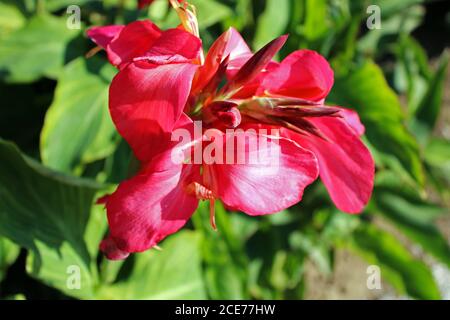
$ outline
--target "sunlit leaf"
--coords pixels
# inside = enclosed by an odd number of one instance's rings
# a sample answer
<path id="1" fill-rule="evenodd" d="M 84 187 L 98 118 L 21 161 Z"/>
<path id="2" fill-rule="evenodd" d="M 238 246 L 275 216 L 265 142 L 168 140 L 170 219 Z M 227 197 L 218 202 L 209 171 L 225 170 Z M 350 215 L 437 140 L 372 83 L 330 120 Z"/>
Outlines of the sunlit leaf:
<path id="1" fill-rule="evenodd" d="M 0 2 L 0 39 L 11 32 L 20 28 L 26 23 L 26 19 L 23 13 L 18 6 L 11 1 L 6 1 L 4 2 Z"/>
<path id="2" fill-rule="evenodd" d="M 380 5 L 381 23 L 381 28 L 371 30 L 362 37 L 358 42 L 358 48 L 367 54 L 378 55 L 382 54 L 389 47 L 383 44 L 383 40 L 394 42 L 396 42 L 399 34 L 408 34 L 420 24 L 424 15 L 424 9 L 420 6 L 413 6 L 413 7 L 397 11 L 391 16 L 387 16 L 385 8 L 388 2 L 383 1 L 383 5 Z M 393 39 L 385 39 L 389 36 L 393 36 Z"/>
<path id="3" fill-rule="evenodd" d="M 71 296 L 87 298 L 92 298 L 97 281 L 97 277 L 95 264 L 99 241 L 103 234 L 105 219 L 102 210 L 98 205 L 91 215 L 91 207 L 96 193 L 100 186 L 88 181 L 61 175 L 51 171 L 23 155 L 19 151 L 13 144 L 0 140 L 0 160 L 2 164 L 0 168 L 0 235 L 8 238 L 21 246 L 31 250 L 27 259 L 27 273 L 48 285 L 56 288 Z M 80 283 L 79 288 L 68 285 L 69 277 L 74 272 L 79 275 Z"/>
<path id="4" fill-rule="evenodd" d="M 108 86 L 116 70 L 106 62 L 100 59 L 94 58 L 88 59 L 80 58 L 73 61 L 65 67 L 63 72 L 58 79 L 54 100 L 47 113 L 41 135 L 41 156 L 45 164 L 60 171 L 71 172 L 78 166 L 107 156 L 113 152 L 116 146 L 117 136 L 109 114 L 108 105 Z"/>
<path id="5" fill-rule="evenodd" d="M 0 238 L 0 282 L 3 280 L 6 275 L 7 270 L 10 265 L 15 261 L 20 251 L 20 247 L 13 243 L 9 240 L 5 238 Z"/>
<path id="6" fill-rule="evenodd" d="M 419 194 L 413 190 L 407 190 L 398 178 L 396 174 L 390 173 L 379 173 L 373 198 L 378 212 L 395 224 L 398 229 L 413 241 L 419 244 L 424 250 L 432 255 L 448 266 L 450 266 L 450 247 L 445 238 L 436 227 L 435 222 L 436 218 L 444 214 L 445 210 L 439 206 L 431 203 L 420 198 Z"/>
<path id="7" fill-rule="evenodd" d="M 336 78 L 335 84 L 328 100 L 344 107 L 352 108 L 356 110 L 366 128 L 366 135 L 370 143 L 381 153 L 388 157 L 395 157 L 416 181 L 422 184 L 424 181 L 423 170 L 419 156 L 419 149 L 416 141 L 406 129 L 404 125 L 404 115 L 401 109 L 400 103 L 397 97 L 386 81 L 380 68 L 375 64 L 371 62 L 365 62 L 363 65 L 353 70 L 346 76 Z"/>
<path id="8" fill-rule="evenodd" d="M 207 289 L 210 296 L 215 299 L 240 299 L 247 298 L 245 283 L 246 269 L 246 259 L 243 246 L 231 223 L 229 215 L 220 204 L 216 204 L 216 222 L 218 230 L 217 232 L 213 230 L 209 222 L 209 209 L 207 203 L 201 203 L 198 210 L 193 217 L 195 228 L 203 231 L 204 237 L 201 243 L 202 255 L 205 265 L 204 276 Z"/>
<path id="9" fill-rule="evenodd" d="M 161 245 L 162 251 L 152 250 L 134 255 L 134 261 L 126 261 L 132 264 L 127 278 L 112 285 L 103 287 L 96 298 L 102 299 L 137 299 L 141 300 L 164 299 L 205 299 L 205 290 L 201 272 L 200 236 L 198 233 L 190 231 L 181 231 L 165 240 Z"/>
<path id="10" fill-rule="evenodd" d="M 415 131 L 423 132 L 426 136 L 433 130 L 439 115 L 443 97 L 445 81 L 447 73 L 447 68 L 449 59 L 449 55 L 444 53 L 441 59 L 437 70 L 430 80 L 426 91 L 417 108 L 412 125 Z"/>
<path id="11" fill-rule="evenodd" d="M 407 293 L 411 297 L 419 299 L 440 299 L 440 293 L 430 270 L 424 263 L 419 260 L 414 258 L 404 246 L 392 235 L 372 225 L 366 224 L 362 224 L 353 236 L 352 248 L 364 257 L 368 262 L 379 266 L 381 270 L 381 277 L 390 282 L 399 293 L 403 294 Z"/>
<path id="12" fill-rule="evenodd" d="M 62 19 L 47 15 L 39 15 L 30 19 L 24 27 L 16 30 L 0 40 L 0 77 L 9 81 L 20 82 L 30 82 L 44 76 L 51 78 L 56 78 L 63 65 L 70 57 L 78 54 L 77 49 L 67 50 L 70 41 L 74 39 L 80 32 L 80 30 L 69 29 L 66 25 L 66 19 Z"/>
<path id="13" fill-rule="evenodd" d="M 255 51 L 257 50 L 270 41 L 278 37 L 284 33 L 289 21 L 290 7 L 290 0 L 268 0 L 264 11 L 259 17 L 257 21 L 257 25 L 255 33 L 255 37 L 253 42 Z"/>

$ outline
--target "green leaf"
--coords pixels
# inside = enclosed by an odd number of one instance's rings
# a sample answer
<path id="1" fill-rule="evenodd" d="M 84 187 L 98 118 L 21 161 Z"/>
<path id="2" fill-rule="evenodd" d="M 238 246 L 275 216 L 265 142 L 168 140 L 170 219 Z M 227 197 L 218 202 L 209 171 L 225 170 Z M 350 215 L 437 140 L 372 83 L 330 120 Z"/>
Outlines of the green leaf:
<path id="1" fill-rule="evenodd" d="M 9 34 L 4 38 L 0 40 L 0 71 L 1 77 L 12 82 L 31 82 L 43 76 L 55 79 L 68 57 L 68 53 L 74 55 L 78 54 L 77 50 L 67 50 L 69 42 L 77 36 L 80 31 L 67 28 L 65 19 L 61 18 L 57 18 L 49 15 L 39 15 L 30 19 L 24 27 Z"/>
<path id="2" fill-rule="evenodd" d="M 15 261 L 18 256 L 20 251 L 20 247 L 19 247 L 9 240 L 5 238 L 0 238 L 0 282 L 3 280 L 6 274 L 8 267 Z"/>
<path id="3" fill-rule="evenodd" d="M 382 16 L 387 17 L 391 17 L 391 16 L 403 13 L 405 10 L 415 5 L 417 5 L 425 2 L 425 0 L 371 0 L 371 4 L 377 5 L 381 8 L 382 14 Z"/>
<path id="4" fill-rule="evenodd" d="M 437 70 L 429 82 L 427 90 L 420 103 L 416 111 L 415 117 L 412 123 L 413 131 L 425 131 L 427 135 L 433 130 L 440 112 L 443 97 L 446 74 L 449 58 L 448 54 L 444 53 L 441 59 Z"/>
<path id="5" fill-rule="evenodd" d="M 26 296 L 24 294 L 18 293 L 19 294 L 10 295 L 5 297 L 4 299 L 7 300 L 26 300 Z"/>
<path id="6" fill-rule="evenodd" d="M 291 234 L 289 241 L 292 247 L 302 251 L 312 260 L 322 273 L 330 275 L 332 271 L 332 257 L 329 248 L 326 243 L 322 243 L 315 233 L 309 233 L 295 232 Z"/>
<path id="7" fill-rule="evenodd" d="M 364 257 L 370 263 L 378 265 L 381 270 L 381 277 L 388 281 L 402 294 L 406 293 L 413 298 L 422 299 L 440 299 L 440 293 L 429 268 L 422 262 L 414 258 L 404 246 L 391 234 L 377 228 L 373 225 L 361 224 L 360 228 L 354 233 L 351 247 Z"/>
<path id="8" fill-rule="evenodd" d="M 91 208 L 96 193 L 100 186 L 89 181 L 62 175 L 52 171 L 23 155 L 13 144 L 0 140 L 0 214 L 0 235 L 8 238 L 19 245 L 30 250 L 27 260 L 27 272 L 32 276 L 42 281 L 48 285 L 54 287 L 71 296 L 83 298 L 92 298 L 97 281 L 96 259 L 98 243 L 103 234 L 105 223 L 104 215 L 100 206 L 96 206 L 91 215 Z M 80 273 L 81 288 L 77 289 L 68 286 L 70 268 L 76 268 Z"/>
<path id="9" fill-rule="evenodd" d="M 398 59 L 395 69 L 394 76 L 394 86 L 402 93 L 407 93 L 408 107 L 409 114 L 413 114 L 416 110 L 427 89 L 428 83 L 431 76 L 431 72 L 428 63 L 428 58 L 424 49 L 420 44 L 420 43 L 410 36 L 403 36 L 397 47 L 396 52 Z"/>
<path id="10" fill-rule="evenodd" d="M 46 10 L 52 11 L 56 11 L 61 9 L 65 9 L 71 5 L 75 5 L 80 6 L 90 2 L 90 0 L 46 0 L 45 7 Z"/>
<path id="11" fill-rule="evenodd" d="M 126 278 L 110 286 L 104 286 L 96 297 L 102 299 L 143 299 L 147 300 L 156 299 L 166 300 L 173 299 L 205 299 L 206 297 L 201 273 L 200 242 L 200 234 L 190 231 L 181 231 L 165 240 L 161 245 L 162 251 L 152 250 L 134 255 L 135 260 Z"/>
<path id="12" fill-rule="evenodd" d="M 425 152 L 425 160 L 430 164 L 434 166 L 450 169 L 450 141 L 442 138 L 434 138 L 429 141 L 426 147 Z"/>
<path id="13" fill-rule="evenodd" d="M 200 28 L 204 29 L 210 26 L 223 20 L 232 14 L 231 9 L 225 5 L 224 5 L 219 2 L 211 0 L 190 0 L 189 3 L 195 6 L 198 16 L 198 21 Z"/>
<path id="14" fill-rule="evenodd" d="M 416 141 L 406 129 L 403 123 L 404 117 L 399 100 L 387 83 L 380 68 L 375 63 L 368 61 L 345 76 L 337 76 L 333 89 L 329 97 L 329 101 L 345 107 L 351 108 L 357 111 L 362 121 L 366 128 L 366 135 L 371 145 L 375 147 L 380 153 L 389 158 L 393 157 L 400 162 L 406 171 L 419 183 L 423 185 L 424 179 L 423 170 L 419 155 L 419 149 Z"/>
<path id="15" fill-rule="evenodd" d="M 66 172 L 72 172 L 76 167 L 108 156 L 114 151 L 118 140 L 114 127 L 110 118 L 108 107 L 108 87 L 115 72 L 114 68 L 100 58 L 92 58 L 88 60 L 81 57 L 73 61 L 65 67 L 58 80 L 54 100 L 47 113 L 41 135 L 41 156 L 44 163 L 52 168 Z"/>
<path id="16" fill-rule="evenodd" d="M 249 291 L 254 299 L 298 299 L 302 297 L 304 285 L 303 281 L 304 269 L 304 263 L 306 259 L 306 253 L 302 249 L 293 239 L 298 229 L 298 212 L 292 212 L 286 210 L 276 214 L 257 218 L 252 216 L 251 218 L 258 221 L 258 231 L 252 235 L 246 244 L 246 251 L 249 262 L 249 270 L 247 275 Z"/>
<path id="17" fill-rule="evenodd" d="M 257 21 L 257 25 L 255 33 L 255 37 L 253 43 L 254 50 L 258 50 L 264 45 L 270 41 L 280 36 L 285 30 L 288 24 L 290 15 L 290 0 L 268 0 L 266 3 L 266 7 L 263 13 L 259 17 Z"/>
<path id="18" fill-rule="evenodd" d="M 410 33 L 417 27 L 418 27 L 422 20 L 425 12 L 423 7 L 419 6 L 408 7 L 390 16 L 387 15 L 387 10 L 383 9 L 388 6 L 383 4 L 381 7 L 381 28 L 372 30 L 365 34 L 358 42 L 357 47 L 366 54 L 374 54 L 381 55 L 385 50 L 390 48 L 386 45 L 390 41 L 395 43 L 398 39 L 399 34 L 405 35 Z"/>
<path id="19" fill-rule="evenodd" d="M 0 39 L 13 31 L 21 28 L 25 24 L 26 20 L 25 16 L 17 5 L 7 1 L 4 2 L 0 2 Z"/>
<path id="20" fill-rule="evenodd" d="M 201 243 L 202 257 L 206 266 L 204 273 L 205 281 L 209 296 L 214 299 L 240 299 L 247 298 L 245 285 L 247 262 L 244 252 L 243 244 L 239 239 L 239 235 L 235 234 L 235 230 L 231 224 L 230 217 L 221 204 L 216 204 L 216 216 L 217 232 L 213 230 L 209 222 L 209 210 L 207 202 L 201 202 L 193 219 L 195 227 L 203 232 L 204 236 Z"/>
<path id="21" fill-rule="evenodd" d="M 305 19 L 303 25 L 297 29 L 301 34 L 303 36 L 310 41 L 316 40 L 324 36 L 328 29 L 328 24 L 327 26 L 328 18 L 328 8 L 326 0 L 305 0 Z"/>
<path id="22" fill-rule="evenodd" d="M 377 175 L 375 190 L 373 198 L 376 205 L 376 211 L 394 223 L 398 229 L 413 241 L 421 245 L 424 250 L 431 254 L 445 264 L 450 267 L 450 248 L 446 240 L 434 223 L 435 219 L 445 213 L 444 209 L 438 206 L 421 199 L 419 194 L 414 190 L 405 189 L 404 184 L 397 179 L 397 175 L 393 173 L 381 172 Z"/>

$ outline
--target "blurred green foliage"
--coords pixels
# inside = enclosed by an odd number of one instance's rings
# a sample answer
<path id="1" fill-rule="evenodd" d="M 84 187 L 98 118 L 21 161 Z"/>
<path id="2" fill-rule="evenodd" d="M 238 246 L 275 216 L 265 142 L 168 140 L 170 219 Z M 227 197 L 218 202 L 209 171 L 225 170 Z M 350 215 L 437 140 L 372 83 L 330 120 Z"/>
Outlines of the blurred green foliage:
<path id="1" fill-rule="evenodd" d="M 450 141 L 435 135 L 441 109 L 449 55 L 444 51 L 432 69 L 426 51 L 411 33 L 423 24 L 426 2 L 418 0 L 191 0 L 197 11 L 205 49 L 229 26 L 237 28 L 255 50 L 284 32 L 291 35 L 278 58 L 302 47 L 317 50 L 330 61 L 335 71 L 335 85 L 327 101 L 357 110 L 366 128 L 365 139 L 376 159 L 377 171 L 373 197 L 365 212 L 357 217 L 335 210 L 322 184 L 316 183 L 308 188 L 302 203 L 279 214 L 256 218 L 225 210 L 220 203 L 216 204 L 218 232 L 211 229 L 205 204 L 201 205 L 186 229 L 161 243 L 162 250 L 135 254 L 124 262 L 108 262 L 99 253 L 98 244 L 106 231 L 106 219 L 102 208 L 93 204 L 96 198 L 105 193 L 126 177 L 130 162 L 130 150 L 116 133 L 108 114 L 107 103 L 108 86 L 115 72 L 102 53 L 88 60 L 83 55 L 93 46 L 83 34 L 87 27 L 149 18 L 163 28 L 177 26 L 177 17 L 164 0 L 157 0 L 148 9 L 137 11 L 135 0 L 0 0 L 0 287 L 0 298 L 189 299 L 301 299 L 308 289 L 305 279 L 305 262 L 310 261 L 324 274 L 332 273 L 336 249 L 346 248 L 359 254 L 370 263 L 380 266 L 383 278 L 401 294 L 420 299 L 440 299 L 440 293 L 427 263 L 411 253 L 405 242 L 397 239 L 400 234 L 445 266 L 450 267 L 450 246 L 436 226 L 435 219 L 448 212 L 450 200 Z M 371 3 L 381 7 L 382 29 L 367 30 L 367 8 Z M 66 28 L 68 5 L 81 6 L 81 30 Z M 68 287 L 68 267 L 78 266 L 81 273 L 81 289 Z"/>

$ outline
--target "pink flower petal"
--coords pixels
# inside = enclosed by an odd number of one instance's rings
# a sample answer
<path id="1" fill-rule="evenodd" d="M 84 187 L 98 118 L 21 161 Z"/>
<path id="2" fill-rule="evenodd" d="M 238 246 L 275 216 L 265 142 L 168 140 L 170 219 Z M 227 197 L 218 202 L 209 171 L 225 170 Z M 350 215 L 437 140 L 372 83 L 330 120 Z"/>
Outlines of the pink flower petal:
<path id="1" fill-rule="evenodd" d="M 111 41 L 121 32 L 124 27 L 123 25 L 107 25 L 109 26 L 105 26 L 93 27 L 89 28 L 86 33 L 89 38 L 98 45 L 104 49 L 108 46 Z"/>
<path id="2" fill-rule="evenodd" d="M 228 81 L 223 91 L 231 90 L 232 91 L 239 88 L 257 78 L 259 74 L 263 71 L 272 60 L 275 54 L 279 51 L 286 41 L 288 37 L 287 35 L 283 35 L 273 40 L 267 44 L 248 59 L 245 63 L 233 77 L 233 78 Z"/>
<path id="3" fill-rule="evenodd" d="M 374 173 L 374 161 L 369 151 L 360 139 L 355 130 L 342 119 L 334 117 L 320 117 L 307 119 L 327 137 L 329 141 L 313 136 L 308 137 L 291 132 L 287 135 L 306 149 L 310 150 L 316 155 L 319 165 L 319 174 L 329 193 L 333 201 L 340 210 L 350 213 L 360 213 L 369 200 L 373 189 Z"/>
<path id="4" fill-rule="evenodd" d="M 195 78 L 192 92 L 195 94 L 207 84 L 218 70 L 221 63 L 228 56 L 230 61 L 236 59 L 242 55 L 251 55 L 251 51 L 239 33 L 234 28 L 230 28 L 220 36 L 212 45 L 205 58 L 205 61 L 203 65 L 199 70 Z"/>
<path id="5" fill-rule="evenodd" d="M 156 65 L 143 62 L 135 62 L 119 72 L 113 80 L 110 89 L 109 106 L 111 115 L 119 133 L 130 145 L 138 159 L 142 161 L 148 161 L 152 156 L 161 151 L 167 138 L 181 116 L 189 93 L 192 79 L 198 66 L 190 63 Z"/>
<path id="6" fill-rule="evenodd" d="M 348 125 L 355 131 L 358 136 L 362 136 L 363 135 L 365 131 L 365 127 L 364 126 L 361 122 L 358 113 L 355 111 L 350 109 L 339 107 L 340 110 L 339 113 L 343 118 Z"/>
<path id="7" fill-rule="evenodd" d="M 184 61 L 198 59 L 200 55 L 201 47 L 201 40 L 192 34 L 183 30 L 174 28 L 164 31 L 158 39 L 154 41 L 151 48 L 141 56 L 144 58 L 152 59 L 152 57 L 157 57 L 159 56 L 166 57 L 177 56 L 182 57 L 186 60 Z"/>
<path id="8" fill-rule="evenodd" d="M 232 140 L 236 147 L 233 152 L 235 164 L 228 163 L 204 165 L 204 174 L 213 191 L 227 206 L 244 212 L 250 215 L 260 215 L 278 212 L 295 204 L 301 200 L 304 188 L 315 180 L 318 174 L 318 167 L 316 158 L 312 153 L 302 148 L 295 143 L 287 139 L 274 137 L 267 139 L 267 144 L 263 147 L 265 136 L 253 134 L 247 131 L 244 133 L 236 130 L 235 134 L 227 134 L 224 145 L 229 145 Z M 245 148 L 238 148 L 238 140 L 245 141 Z M 238 154 L 244 155 L 245 161 L 238 162 Z M 252 142 L 257 142 L 258 149 L 250 147 Z M 250 159 L 258 160 L 252 163 Z"/>
<path id="9" fill-rule="evenodd" d="M 278 67 L 279 63 L 275 61 L 270 61 L 267 65 L 253 80 L 246 83 L 238 92 L 233 95 L 233 99 L 246 99 L 250 98 L 256 94 L 258 89 L 261 85 L 265 77 Z M 251 58 L 252 54 L 247 55 L 243 55 L 231 61 L 230 62 L 227 71 L 227 78 L 229 79 L 233 78 L 242 66 Z"/>
<path id="10" fill-rule="evenodd" d="M 292 53 L 288 56 L 280 63 L 279 67 L 267 75 L 257 93 L 262 95 L 266 90 L 271 94 L 285 96 L 302 98 L 308 100 L 319 101 L 324 99 L 330 91 L 334 82 L 333 77 L 333 72 L 325 58 L 316 52 L 309 50 L 299 50 Z"/>
<path id="11" fill-rule="evenodd" d="M 110 231 L 109 239 L 112 239 L 113 246 L 110 241 L 101 248 L 112 258 L 122 256 L 126 253 L 144 251 L 154 246 L 168 235 L 172 234 L 181 228 L 191 216 L 197 207 L 199 201 L 193 196 L 187 194 L 186 187 L 190 182 L 199 180 L 199 166 L 176 164 L 171 160 L 170 150 L 159 155 L 137 175 L 132 178 L 121 183 L 116 191 L 108 198 L 106 206 Z"/>
<path id="12" fill-rule="evenodd" d="M 100 249 L 106 256 L 109 260 L 121 260 L 125 259 L 129 256 L 129 252 L 125 251 L 122 250 L 118 248 L 116 242 L 109 236 L 100 242 Z"/>
<path id="13" fill-rule="evenodd" d="M 153 44 L 161 35 L 161 30 L 154 24 L 147 20 L 142 21 L 135 21 L 125 26 L 122 30 L 109 44 L 107 48 L 108 57 L 111 63 L 116 66 L 122 68 L 136 57 L 140 56 L 149 50 Z"/>

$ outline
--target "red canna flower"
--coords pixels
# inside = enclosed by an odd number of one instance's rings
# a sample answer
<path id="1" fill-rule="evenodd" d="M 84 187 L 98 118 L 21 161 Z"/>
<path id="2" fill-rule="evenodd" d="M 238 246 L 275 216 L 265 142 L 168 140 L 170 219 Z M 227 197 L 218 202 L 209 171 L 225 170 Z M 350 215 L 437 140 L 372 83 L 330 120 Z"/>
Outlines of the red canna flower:
<path id="1" fill-rule="evenodd" d="M 200 200 L 210 200 L 211 222 L 214 228 L 214 201 L 219 198 L 228 208 L 242 211 L 250 215 L 260 215 L 278 212 L 299 202 L 306 186 L 310 184 L 320 175 L 333 201 L 339 209 L 351 213 L 361 212 L 369 199 L 373 188 L 374 164 L 371 154 L 359 138 L 365 131 L 355 111 L 323 104 L 333 84 L 333 73 L 327 61 L 316 52 L 305 50 L 295 51 L 279 63 L 271 60 L 286 41 L 287 36 L 281 36 L 253 54 L 238 32 L 231 28 L 218 38 L 204 57 L 194 12 L 187 6 L 171 1 L 183 22 L 178 28 L 162 31 L 150 21 L 137 21 L 124 26 L 95 27 L 88 30 L 88 36 L 97 44 L 106 50 L 109 61 L 120 69 L 110 86 L 109 105 L 112 118 L 119 133 L 128 142 L 141 165 L 140 171 L 133 177 L 121 183 L 115 192 L 100 201 L 106 205 L 110 235 L 101 244 L 102 251 L 111 259 L 124 259 L 129 253 L 143 251 L 153 247 L 164 238 L 180 229 L 192 215 Z M 183 142 L 173 141 L 173 134 L 180 131 L 187 132 L 193 138 Z M 255 155 L 260 160 L 256 162 L 247 161 Z M 196 159 L 199 149 L 204 150 L 200 159 Z M 252 141 L 256 143 L 258 149 L 252 149 Z M 231 148 L 241 142 L 241 148 Z M 201 127 L 193 121 L 200 121 Z"/>

